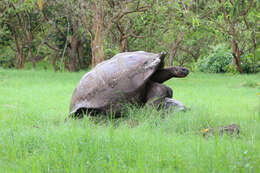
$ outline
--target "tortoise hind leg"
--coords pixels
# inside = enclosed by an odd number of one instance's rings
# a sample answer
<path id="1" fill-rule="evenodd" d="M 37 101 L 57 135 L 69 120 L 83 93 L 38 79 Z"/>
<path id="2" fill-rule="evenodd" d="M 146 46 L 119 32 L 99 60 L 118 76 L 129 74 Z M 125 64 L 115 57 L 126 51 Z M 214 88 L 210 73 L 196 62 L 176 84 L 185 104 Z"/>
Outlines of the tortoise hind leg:
<path id="1" fill-rule="evenodd" d="M 183 103 L 175 99 L 169 98 L 165 98 L 164 105 L 164 107 L 166 110 L 174 108 L 172 109 L 176 109 L 182 111 L 186 111 L 186 108 Z"/>
<path id="2" fill-rule="evenodd" d="M 181 78 L 185 77 L 189 74 L 189 70 L 183 67 L 168 67 L 170 68 L 165 68 L 159 69 L 152 75 L 151 80 L 155 82 L 162 83 L 174 77 Z"/>

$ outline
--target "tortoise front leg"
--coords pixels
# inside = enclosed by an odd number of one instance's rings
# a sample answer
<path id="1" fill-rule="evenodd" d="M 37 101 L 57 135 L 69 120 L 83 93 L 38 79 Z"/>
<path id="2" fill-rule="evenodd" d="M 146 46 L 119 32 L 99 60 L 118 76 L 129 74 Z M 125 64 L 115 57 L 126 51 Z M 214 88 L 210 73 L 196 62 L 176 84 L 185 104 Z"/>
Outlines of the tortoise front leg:
<path id="1" fill-rule="evenodd" d="M 162 84 L 150 81 L 147 86 L 146 91 L 147 91 L 146 100 L 146 105 L 150 107 L 154 107 L 158 109 L 171 110 L 176 110 L 186 111 L 184 104 L 179 101 L 175 99 L 172 99 L 172 93 L 173 93 L 171 88 Z"/>
<path id="2" fill-rule="evenodd" d="M 145 104 L 151 107 L 154 107 L 159 108 L 164 107 L 164 104 L 165 98 L 171 98 L 172 96 L 172 89 L 167 86 L 154 82 L 150 81 L 147 83 L 146 92 Z"/>
<path id="3" fill-rule="evenodd" d="M 189 70 L 183 67 L 168 67 L 170 68 L 165 68 L 159 69 L 152 75 L 151 80 L 152 81 L 160 83 L 162 83 L 172 78 L 173 77 L 181 78 L 185 77 L 189 74 Z"/>

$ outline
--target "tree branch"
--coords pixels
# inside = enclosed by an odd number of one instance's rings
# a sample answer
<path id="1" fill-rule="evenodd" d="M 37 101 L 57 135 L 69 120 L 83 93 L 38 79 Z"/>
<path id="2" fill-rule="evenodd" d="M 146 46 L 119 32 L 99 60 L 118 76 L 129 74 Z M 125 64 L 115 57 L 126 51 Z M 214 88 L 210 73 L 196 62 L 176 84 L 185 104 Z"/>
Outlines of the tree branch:
<path id="1" fill-rule="evenodd" d="M 253 1 L 255 0 L 250 0 L 248 8 L 240 13 L 239 16 L 245 16 L 248 12 L 249 11 L 253 4 Z"/>
<path id="2" fill-rule="evenodd" d="M 227 17 L 226 11 L 222 2 L 222 0 L 219 0 L 220 5 L 221 3 L 221 7 L 224 17 L 224 21 L 225 19 L 226 23 L 230 23 L 230 21 Z"/>
<path id="3" fill-rule="evenodd" d="M 50 43 L 46 42 L 43 43 L 45 44 L 50 48 L 56 51 L 59 51 L 58 47 L 54 46 L 56 45 L 51 45 Z"/>
<path id="4" fill-rule="evenodd" d="M 234 24 L 238 22 L 239 18 L 239 17 L 244 16 L 248 13 L 253 4 L 253 1 L 255 0 L 250 0 L 248 8 L 241 12 L 236 19 L 236 21 L 235 19 L 232 23 Z"/>

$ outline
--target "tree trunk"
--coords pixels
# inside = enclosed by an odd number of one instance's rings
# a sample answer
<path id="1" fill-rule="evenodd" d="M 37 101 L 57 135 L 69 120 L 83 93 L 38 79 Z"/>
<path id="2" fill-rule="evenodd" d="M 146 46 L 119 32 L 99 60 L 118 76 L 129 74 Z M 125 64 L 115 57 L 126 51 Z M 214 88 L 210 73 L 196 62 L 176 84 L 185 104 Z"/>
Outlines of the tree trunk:
<path id="1" fill-rule="evenodd" d="M 94 67 L 99 63 L 103 61 L 104 61 L 104 53 L 103 51 L 104 41 L 106 33 L 106 28 L 104 28 L 104 7 L 102 1 L 96 1 L 93 3 L 93 7 L 92 7 L 94 12 L 93 21 L 92 30 L 94 33 L 92 36 L 91 46 L 92 52 L 92 67 Z"/>
<path id="2" fill-rule="evenodd" d="M 24 69 L 25 67 L 25 59 L 23 53 L 23 52 L 18 51 L 17 54 L 16 62 L 18 70 L 19 69 Z"/>
<path id="3" fill-rule="evenodd" d="M 56 61 L 59 55 L 59 51 L 60 51 L 58 47 L 54 45 L 49 44 L 51 43 L 46 42 L 45 43 L 47 46 L 55 51 L 55 55 L 51 55 L 50 62 L 50 63 L 52 66 L 55 72 L 59 69 L 56 63 Z"/>
<path id="4" fill-rule="evenodd" d="M 174 51 L 173 49 L 171 52 L 170 50 L 169 60 L 168 67 L 172 66 L 173 64 L 173 59 L 176 53 L 175 49 Z"/>
<path id="5" fill-rule="evenodd" d="M 128 42 L 127 37 L 131 35 L 127 35 L 126 32 L 126 31 L 123 24 L 121 23 L 123 22 L 118 21 L 116 24 L 117 28 L 119 32 L 119 38 L 120 36 L 119 41 L 119 46 L 120 52 L 126 52 L 128 48 Z"/>
<path id="6" fill-rule="evenodd" d="M 17 50 L 16 61 L 16 65 L 18 69 L 24 69 L 25 67 L 25 59 L 23 50 L 23 46 L 21 42 L 20 45 L 18 41 L 17 46 Z"/>
<path id="7" fill-rule="evenodd" d="M 199 56 L 194 56 L 194 57 L 195 62 L 199 62 L 198 61 Z"/>
<path id="8" fill-rule="evenodd" d="M 58 70 L 58 66 L 56 65 L 56 61 L 59 54 L 59 53 L 57 50 L 55 55 L 56 56 L 52 55 L 53 57 L 50 58 L 50 62 L 52 66 L 54 71 L 56 72 Z"/>
<path id="9" fill-rule="evenodd" d="M 76 55 L 77 57 L 78 43 L 78 29 L 77 25 L 74 24 L 73 27 L 73 35 L 71 41 L 69 52 L 70 53 L 69 66 L 69 70 L 72 71 L 77 71 L 77 63 L 76 65 L 77 60 Z"/>
<path id="10" fill-rule="evenodd" d="M 33 58 L 31 61 L 33 66 L 33 69 L 36 70 L 36 62 Z"/>
<path id="11" fill-rule="evenodd" d="M 18 40 L 20 39 L 18 39 L 16 34 L 16 30 L 13 30 L 14 34 L 14 39 L 16 47 L 16 68 L 19 69 L 24 69 L 25 65 L 25 60 L 24 53 L 23 49 L 24 47 L 23 43 Z"/>
<path id="12" fill-rule="evenodd" d="M 78 56 L 79 64 L 80 68 L 84 67 L 83 51 L 84 50 L 83 46 L 83 42 L 84 41 L 80 40 L 78 42 L 77 52 L 78 50 Z"/>
<path id="13" fill-rule="evenodd" d="M 70 55 L 69 60 L 69 65 L 68 63 L 69 67 L 69 71 L 76 71 L 77 68 L 76 63 L 76 58 L 77 54 L 76 56 L 77 50 L 77 39 L 76 39 L 72 37 L 71 47 L 70 47 L 69 51 Z"/>
<path id="14" fill-rule="evenodd" d="M 29 48 L 29 59 L 31 60 L 33 67 L 34 70 L 36 70 L 36 58 L 33 54 L 33 52 L 31 48 Z"/>
<path id="15" fill-rule="evenodd" d="M 124 52 L 128 51 L 128 40 L 125 38 L 126 39 L 122 38 L 120 40 L 119 46 L 120 52 Z"/>
<path id="16" fill-rule="evenodd" d="M 105 41 L 101 38 L 99 38 L 99 39 L 92 41 L 91 45 L 92 51 L 92 67 L 94 67 L 101 62 L 104 61 L 103 43 Z M 103 37 L 101 36 L 96 36 L 99 37 Z"/>
<path id="17" fill-rule="evenodd" d="M 198 61 L 200 54 L 200 46 L 196 51 L 196 52 L 193 57 L 196 63 Z"/>
<path id="18" fill-rule="evenodd" d="M 241 51 L 239 49 L 238 42 L 237 44 L 235 33 L 235 27 L 233 23 L 231 35 L 232 35 L 232 52 L 233 58 L 235 61 L 237 67 L 237 71 L 238 70 L 240 74 L 242 74 L 241 59 Z M 233 59 L 232 62 L 233 64 Z"/>
<path id="19" fill-rule="evenodd" d="M 68 70 L 69 72 L 70 70 L 69 63 L 67 59 L 65 57 L 64 62 L 64 69 Z M 62 70 L 61 67 L 60 69 Z"/>
<path id="20" fill-rule="evenodd" d="M 241 75 L 243 73 L 242 70 L 241 61 L 241 57 L 240 59 L 241 55 L 239 49 L 238 51 L 234 50 L 233 50 L 232 54 L 233 56 L 233 60 L 231 61 L 235 60 L 234 61 L 237 67 L 237 69 Z"/>
<path id="21" fill-rule="evenodd" d="M 104 54 L 103 50 L 104 38 L 105 34 L 103 30 L 103 26 L 102 25 L 97 23 L 98 24 L 95 24 L 94 28 L 95 34 L 94 41 L 93 39 L 91 43 L 92 53 L 92 67 L 94 67 L 99 63 L 103 61 L 104 61 Z"/>

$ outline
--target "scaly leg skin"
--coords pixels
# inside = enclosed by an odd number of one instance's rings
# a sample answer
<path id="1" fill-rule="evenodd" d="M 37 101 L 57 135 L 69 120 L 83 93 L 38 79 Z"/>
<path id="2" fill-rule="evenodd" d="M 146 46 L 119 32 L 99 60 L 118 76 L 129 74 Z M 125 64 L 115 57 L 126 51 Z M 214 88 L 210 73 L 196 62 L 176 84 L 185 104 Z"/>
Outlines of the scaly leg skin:
<path id="1" fill-rule="evenodd" d="M 171 98 L 172 96 L 172 89 L 166 86 L 159 83 L 154 82 L 150 81 L 149 81 L 146 88 L 147 94 L 145 100 L 146 105 L 148 105 L 150 107 L 154 107 L 158 109 L 164 107 L 165 98 Z"/>
<path id="2" fill-rule="evenodd" d="M 159 109 L 164 109 L 166 112 L 178 110 L 181 111 L 185 111 L 187 110 L 183 103 L 175 99 L 172 99 L 172 89 L 165 85 L 150 81 L 148 84 L 147 88 L 146 103 L 147 106 L 152 107 Z"/>

